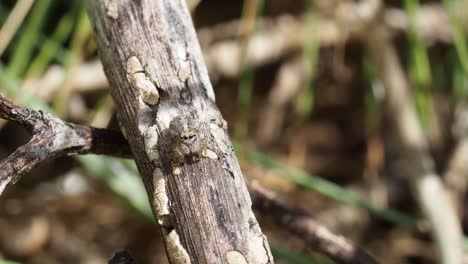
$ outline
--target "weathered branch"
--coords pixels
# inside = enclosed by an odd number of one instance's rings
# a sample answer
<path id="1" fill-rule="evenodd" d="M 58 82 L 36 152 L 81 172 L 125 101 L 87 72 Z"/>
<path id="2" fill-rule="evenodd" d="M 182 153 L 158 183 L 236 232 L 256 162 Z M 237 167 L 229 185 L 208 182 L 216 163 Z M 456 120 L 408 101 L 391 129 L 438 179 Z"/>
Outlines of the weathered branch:
<path id="1" fill-rule="evenodd" d="M 275 194 L 259 185 L 256 181 L 249 182 L 249 188 L 253 201 L 254 208 L 267 215 L 272 216 L 275 222 L 280 226 L 304 241 L 311 249 L 316 250 L 328 256 L 339 263 L 356 264 L 374 264 L 379 262 L 375 258 L 365 251 L 357 247 L 343 237 L 333 233 L 327 228 L 315 220 L 309 215 L 299 210 L 291 208 L 279 202 Z"/>
<path id="2" fill-rule="evenodd" d="M 42 112 L 15 105 L 0 95 L 0 118 L 12 121 L 29 130 L 33 135 L 30 141 L 26 144 L 20 147 L 4 160 L 0 162 L 0 195 L 9 183 L 17 180 L 25 173 L 32 169 L 41 162 L 48 159 L 61 156 L 85 153 L 90 153 L 111 155 L 128 157 L 130 152 L 125 139 L 120 133 L 105 129 L 101 129 L 67 123 L 47 113 Z"/>
<path id="3" fill-rule="evenodd" d="M 268 244 L 251 209 L 251 201 L 227 132 L 226 124 L 214 103 L 214 94 L 185 0 L 98 1 L 88 0 L 87 6 L 97 42 L 98 49 L 117 109 L 117 115 L 122 129 L 126 135 L 152 205 L 153 211 L 160 225 L 170 263 L 274 263 Z"/>

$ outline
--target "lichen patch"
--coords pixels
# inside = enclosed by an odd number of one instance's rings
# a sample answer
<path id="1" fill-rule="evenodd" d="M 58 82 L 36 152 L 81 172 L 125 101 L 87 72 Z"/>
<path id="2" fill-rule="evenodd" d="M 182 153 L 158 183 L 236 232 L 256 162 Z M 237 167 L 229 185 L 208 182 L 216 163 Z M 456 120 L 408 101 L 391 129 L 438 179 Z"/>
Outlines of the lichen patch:
<path id="1" fill-rule="evenodd" d="M 202 156 L 206 157 L 207 158 L 214 159 L 218 159 L 218 155 L 213 151 L 207 148 L 205 148 L 202 152 Z"/>
<path id="2" fill-rule="evenodd" d="M 210 125 L 210 133 L 219 149 L 225 154 L 229 153 L 229 142 L 227 138 L 224 130 L 216 124 L 212 123 Z"/>
<path id="3" fill-rule="evenodd" d="M 228 264 L 247 264 L 247 260 L 245 258 L 240 252 L 236 251 L 229 251 L 226 255 L 226 257 Z"/>
<path id="4" fill-rule="evenodd" d="M 144 141 L 145 147 L 145 151 L 147 154 L 148 158 L 152 161 L 158 160 L 159 158 L 158 152 L 156 148 L 156 146 L 158 142 L 158 132 L 156 127 L 152 126 L 147 129 L 145 134 Z"/>
<path id="5" fill-rule="evenodd" d="M 189 61 L 181 60 L 179 66 L 178 73 L 178 77 L 181 82 L 186 82 L 189 77 L 191 73 L 191 65 Z"/>
<path id="6" fill-rule="evenodd" d="M 143 66 L 139 60 L 136 56 L 131 56 L 127 61 L 127 72 L 129 80 L 131 84 L 139 93 L 144 102 L 150 105 L 156 105 L 159 101 L 159 93 L 156 87 L 151 80 L 146 74 L 143 68 Z"/>
<path id="7" fill-rule="evenodd" d="M 170 261 L 168 262 L 175 264 L 190 264 L 191 262 L 190 258 L 185 248 L 181 244 L 179 236 L 175 230 L 172 230 L 167 237 L 166 245 L 167 247 L 168 256 Z"/>
<path id="8" fill-rule="evenodd" d="M 106 10 L 106 14 L 113 19 L 117 19 L 118 17 L 118 4 L 117 0 L 105 0 L 104 3 Z"/>
<path id="9" fill-rule="evenodd" d="M 169 199 L 166 192 L 166 184 L 165 179 L 162 172 L 160 168 L 156 168 L 153 173 L 153 206 L 156 212 L 157 217 L 159 225 L 167 226 L 171 224 L 167 222 L 169 212 Z"/>
<path id="10" fill-rule="evenodd" d="M 173 175 L 180 175 L 181 173 L 181 168 L 179 167 L 174 167 L 172 171 Z"/>
<path id="11" fill-rule="evenodd" d="M 263 234 L 252 211 L 251 214 L 246 223 L 249 229 L 249 235 L 247 238 L 247 247 L 249 250 L 247 257 L 249 263 L 273 263 L 272 258 L 273 260 L 271 253 L 269 249 L 268 242 L 265 235 Z"/>

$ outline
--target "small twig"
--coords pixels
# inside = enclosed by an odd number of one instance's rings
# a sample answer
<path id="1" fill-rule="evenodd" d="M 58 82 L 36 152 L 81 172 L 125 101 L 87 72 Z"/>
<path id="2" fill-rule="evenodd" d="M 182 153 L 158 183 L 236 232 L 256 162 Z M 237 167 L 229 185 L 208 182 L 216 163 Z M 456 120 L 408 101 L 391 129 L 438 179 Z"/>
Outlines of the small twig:
<path id="1" fill-rule="evenodd" d="M 263 213 L 273 216 L 275 222 L 291 233 L 297 236 L 304 241 L 311 248 L 325 254 L 339 263 L 358 264 L 374 264 L 379 262 L 375 258 L 365 251 L 354 245 L 342 236 L 335 234 L 304 212 L 289 207 L 279 202 L 275 194 L 259 185 L 256 181 L 252 181 L 248 185 L 251 196 L 253 200 L 253 207 Z"/>
<path id="2" fill-rule="evenodd" d="M 77 154 L 103 154 L 124 157 L 130 157 L 130 151 L 125 139 L 119 132 L 67 123 L 47 113 L 42 112 L 15 105 L 0 95 L 0 118 L 12 121 L 29 130 L 33 135 L 30 141 L 26 144 L 20 147 L 4 160 L 0 162 L 0 195 L 8 184 L 17 180 L 25 173 L 32 169 L 41 162 L 48 159 L 63 156 Z"/>

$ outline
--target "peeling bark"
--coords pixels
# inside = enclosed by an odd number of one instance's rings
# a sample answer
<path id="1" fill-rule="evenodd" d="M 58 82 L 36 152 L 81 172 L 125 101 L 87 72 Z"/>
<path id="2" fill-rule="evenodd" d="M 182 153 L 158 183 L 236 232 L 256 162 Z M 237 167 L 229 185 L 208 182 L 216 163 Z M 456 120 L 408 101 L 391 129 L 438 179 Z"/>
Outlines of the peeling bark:
<path id="1" fill-rule="evenodd" d="M 249 263 L 274 263 L 268 244 L 251 209 L 251 201 L 231 143 L 228 136 L 226 124 L 214 102 L 214 95 L 189 13 L 184 0 L 133 1 L 117 0 L 98 1 L 88 0 L 87 5 L 105 72 L 111 86 L 111 93 L 118 107 L 118 119 L 126 135 L 153 207 L 153 211 L 161 227 L 169 259 L 173 263 L 232 263 L 233 259 L 242 259 L 239 254 Z"/>

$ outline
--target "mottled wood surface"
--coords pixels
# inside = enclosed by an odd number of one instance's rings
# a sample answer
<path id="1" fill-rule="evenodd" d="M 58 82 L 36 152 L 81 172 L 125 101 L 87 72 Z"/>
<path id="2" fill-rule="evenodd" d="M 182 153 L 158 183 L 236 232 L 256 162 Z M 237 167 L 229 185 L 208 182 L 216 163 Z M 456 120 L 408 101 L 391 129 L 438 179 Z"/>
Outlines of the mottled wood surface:
<path id="1" fill-rule="evenodd" d="M 202 56 L 190 15 L 184 0 L 142 0 L 138 1 L 120 0 L 88 0 L 87 5 L 105 72 L 112 88 L 111 92 L 117 106 L 119 122 L 128 140 L 165 239 L 169 260 L 173 263 L 273 263 L 268 244 L 251 210 L 251 202 L 237 160 L 227 133 L 226 125 L 214 103 L 214 94 Z M 173 121 L 175 117 L 190 121 L 187 126 L 176 129 Z"/>

